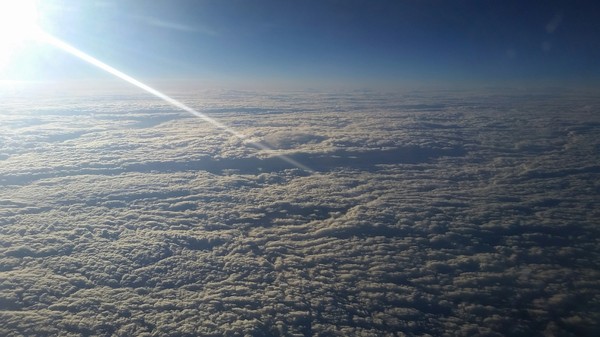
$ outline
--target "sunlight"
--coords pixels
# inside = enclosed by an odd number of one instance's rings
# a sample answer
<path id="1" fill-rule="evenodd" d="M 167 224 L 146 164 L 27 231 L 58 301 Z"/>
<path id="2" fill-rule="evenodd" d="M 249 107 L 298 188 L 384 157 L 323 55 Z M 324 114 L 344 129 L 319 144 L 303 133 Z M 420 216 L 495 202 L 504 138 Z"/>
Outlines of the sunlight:
<path id="1" fill-rule="evenodd" d="M 250 141 L 247 137 L 224 124 L 161 92 L 101 61 L 54 36 L 42 30 L 38 25 L 38 11 L 34 0 L 0 0 L 0 71 L 6 68 L 14 54 L 27 40 L 33 39 L 47 43 L 84 61 L 106 72 L 163 100 L 168 103 L 201 119 L 253 146 L 268 153 L 274 152 L 271 148 L 261 143 Z M 314 172 L 312 169 L 285 155 L 277 154 L 279 158 L 308 173 Z"/>
<path id="2" fill-rule="evenodd" d="M 80 59 L 130 84 L 143 90 L 152 95 L 213 125 L 218 128 L 259 149 L 269 153 L 273 153 L 273 149 L 259 142 L 250 141 L 244 134 L 238 132 L 224 124 L 165 94 L 132 77 L 84 52 L 52 35 L 40 30 L 37 33 L 40 39 L 49 44 Z M 308 173 L 314 173 L 315 171 L 290 157 L 282 154 L 277 154 L 277 157 L 294 166 Z"/>
<path id="3" fill-rule="evenodd" d="M 6 67 L 17 50 L 28 40 L 33 38 L 37 35 L 38 29 L 37 23 L 38 19 L 38 13 L 35 1 L 31 0 L 0 0 L 0 70 Z"/>

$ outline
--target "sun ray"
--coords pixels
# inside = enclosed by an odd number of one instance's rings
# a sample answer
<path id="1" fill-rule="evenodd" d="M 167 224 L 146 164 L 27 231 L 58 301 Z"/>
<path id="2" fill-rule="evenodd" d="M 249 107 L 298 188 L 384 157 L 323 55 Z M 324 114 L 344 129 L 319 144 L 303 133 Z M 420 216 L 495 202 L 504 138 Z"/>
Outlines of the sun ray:
<path id="1" fill-rule="evenodd" d="M 107 64 L 78 49 L 77 48 L 46 32 L 40 31 L 38 34 L 42 40 L 82 60 L 112 75 L 157 97 L 170 104 L 195 116 L 230 134 L 259 149 L 269 152 L 273 152 L 273 149 L 261 143 L 251 141 L 244 135 L 222 123 L 163 93 L 143 83 L 138 80 Z M 277 157 L 296 167 L 309 173 L 314 173 L 314 170 L 299 162 L 285 155 L 278 154 Z"/>
<path id="2" fill-rule="evenodd" d="M 14 51 L 25 41 L 29 39 L 35 39 L 49 44 L 82 60 L 110 74 L 159 98 L 168 103 L 201 119 L 251 145 L 261 150 L 273 153 L 273 149 L 261 143 L 249 140 L 246 136 L 224 124 L 161 92 L 84 52 L 64 41 L 42 30 L 38 25 L 38 15 L 35 0 L 0 0 L 0 71 L 9 62 Z M 279 158 L 298 168 L 310 173 L 314 172 L 312 169 L 285 155 L 277 154 Z"/>

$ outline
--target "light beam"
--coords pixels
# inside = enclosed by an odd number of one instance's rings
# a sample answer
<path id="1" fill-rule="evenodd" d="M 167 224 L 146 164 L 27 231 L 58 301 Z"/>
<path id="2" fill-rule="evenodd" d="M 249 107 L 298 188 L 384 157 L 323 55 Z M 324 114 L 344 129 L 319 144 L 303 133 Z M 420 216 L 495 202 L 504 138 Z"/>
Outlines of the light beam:
<path id="1" fill-rule="evenodd" d="M 255 147 L 262 150 L 271 152 L 274 150 L 263 144 L 248 140 L 246 136 L 242 134 L 222 123 L 165 94 L 151 87 L 105 63 L 50 34 L 40 30 L 37 35 L 44 41 L 106 72 L 135 86 L 157 97 L 170 104 L 195 116 Z M 276 156 L 292 165 L 309 173 L 314 173 L 314 170 L 287 156 L 279 154 Z"/>

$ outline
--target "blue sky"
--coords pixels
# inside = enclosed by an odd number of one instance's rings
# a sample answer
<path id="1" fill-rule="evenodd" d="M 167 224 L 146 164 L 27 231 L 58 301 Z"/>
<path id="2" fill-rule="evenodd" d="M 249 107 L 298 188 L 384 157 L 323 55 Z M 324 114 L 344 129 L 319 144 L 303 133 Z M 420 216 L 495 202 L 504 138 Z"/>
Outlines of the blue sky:
<path id="1" fill-rule="evenodd" d="M 600 6 L 591 1 L 459 1 L 445 0 L 397 1 L 323 0 L 319 1 L 177 0 L 113 0 L 81 1 L 53 0 L 41 4 L 42 23 L 46 30 L 108 63 L 135 76 L 148 79 L 184 79 L 232 82 L 294 82 L 310 84 L 352 84 L 368 86 L 384 86 L 417 83 L 478 84 L 495 85 L 521 83 L 545 85 L 578 85 L 597 84 L 600 77 Z M 55 79 L 72 78 L 101 78 L 106 75 L 48 46 L 35 46 L 23 50 L 17 63 L 28 64 L 11 73 L 12 77 Z"/>

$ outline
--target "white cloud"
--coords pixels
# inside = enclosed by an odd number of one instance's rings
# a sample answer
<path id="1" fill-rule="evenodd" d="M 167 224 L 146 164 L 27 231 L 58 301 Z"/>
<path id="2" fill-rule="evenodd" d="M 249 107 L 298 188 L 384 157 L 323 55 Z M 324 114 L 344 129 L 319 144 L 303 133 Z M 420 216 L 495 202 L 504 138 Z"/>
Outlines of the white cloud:
<path id="1" fill-rule="evenodd" d="M 247 146 L 200 121 L 143 100 L 79 100 L 21 107 L 0 117 L 0 153 L 7 153 L 0 165 L 0 335 L 51 335 L 59 333 L 99 335 L 202 335 L 319 334 L 376 336 L 400 331 L 408 335 L 478 334 L 505 335 L 547 333 L 598 333 L 598 308 L 582 300 L 600 297 L 596 222 L 598 217 L 598 119 L 593 110 L 577 108 L 597 104 L 595 100 L 567 97 L 438 95 L 433 98 L 398 96 L 300 94 L 261 95 L 218 93 L 188 102 L 250 137 L 272 144 L 279 150 L 319 169 L 311 175 L 280 163 L 278 158 Z"/>

